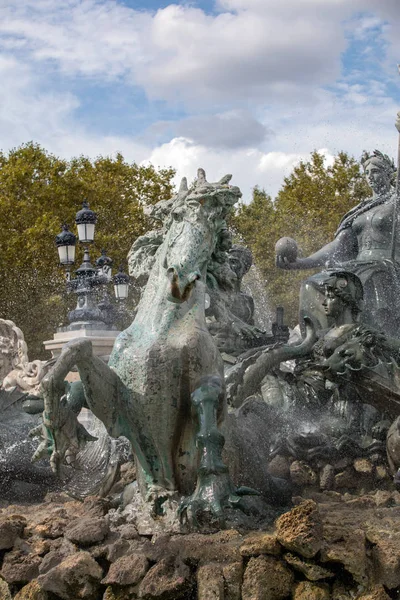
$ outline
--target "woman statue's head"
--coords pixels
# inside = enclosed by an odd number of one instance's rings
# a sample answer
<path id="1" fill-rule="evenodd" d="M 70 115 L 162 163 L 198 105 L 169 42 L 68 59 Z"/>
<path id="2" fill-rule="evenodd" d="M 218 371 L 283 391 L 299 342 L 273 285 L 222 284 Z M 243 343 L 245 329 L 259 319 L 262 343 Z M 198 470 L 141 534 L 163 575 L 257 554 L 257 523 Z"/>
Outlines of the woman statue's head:
<path id="1" fill-rule="evenodd" d="M 324 298 L 323 305 L 327 316 L 332 318 L 335 322 L 352 320 L 352 322 L 357 321 L 359 313 L 361 312 L 363 303 L 363 287 L 359 278 L 352 273 L 344 271 L 328 271 L 326 277 L 321 282 L 324 289 Z M 350 319 L 345 319 L 347 314 Z"/>
<path id="2" fill-rule="evenodd" d="M 389 192 L 391 187 L 394 183 L 394 179 L 396 172 L 396 168 L 393 160 L 386 155 L 375 149 L 372 154 L 368 154 L 365 150 L 361 159 L 361 163 L 364 169 L 364 173 L 368 183 L 375 194 L 380 195 Z"/>

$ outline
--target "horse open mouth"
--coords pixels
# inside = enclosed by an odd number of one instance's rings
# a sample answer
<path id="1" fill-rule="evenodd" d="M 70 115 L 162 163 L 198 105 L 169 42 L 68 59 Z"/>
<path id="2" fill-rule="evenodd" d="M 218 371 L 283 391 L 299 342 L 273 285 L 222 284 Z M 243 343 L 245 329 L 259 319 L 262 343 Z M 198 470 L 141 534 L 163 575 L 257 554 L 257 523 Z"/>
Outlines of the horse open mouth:
<path id="1" fill-rule="evenodd" d="M 195 285 L 197 280 L 201 277 L 199 273 L 194 273 L 189 276 L 187 282 L 182 288 L 180 284 L 180 279 L 176 269 L 172 267 L 168 269 L 167 274 L 170 280 L 171 284 L 171 294 L 170 301 L 177 303 L 181 303 L 187 301 Z"/>

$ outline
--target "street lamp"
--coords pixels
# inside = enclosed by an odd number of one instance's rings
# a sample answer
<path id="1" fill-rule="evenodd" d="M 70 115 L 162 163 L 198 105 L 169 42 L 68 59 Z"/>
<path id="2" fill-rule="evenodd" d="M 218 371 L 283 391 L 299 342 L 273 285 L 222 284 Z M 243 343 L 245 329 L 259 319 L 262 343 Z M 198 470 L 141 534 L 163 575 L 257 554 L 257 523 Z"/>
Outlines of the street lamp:
<path id="1" fill-rule="evenodd" d="M 62 232 L 56 236 L 55 242 L 57 247 L 60 263 L 63 266 L 69 266 L 74 264 L 75 260 L 76 241 L 76 237 L 69 229 L 68 225 L 65 222 L 62 227 Z"/>
<path id="2" fill-rule="evenodd" d="M 109 282 L 112 278 L 112 266 L 113 262 L 111 258 L 107 256 L 106 250 L 102 249 L 100 257 L 96 260 L 97 272 L 98 274 L 102 274 L 106 276 Z"/>
<path id="3" fill-rule="evenodd" d="M 80 243 L 87 244 L 91 244 L 94 239 L 95 225 L 97 221 L 97 214 L 89 208 L 89 205 L 87 201 L 84 201 L 82 205 L 82 209 L 77 212 L 75 222 L 77 226 L 78 231 L 78 235 Z"/>
<path id="4" fill-rule="evenodd" d="M 112 279 L 112 259 L 106 255 L 106 251 L 102 249 L 102 255 L 96 260 L 96 267 L 91 264 L 88 245 L 93 243 L 97 216 L 95 212 L 90 209 L 88 203 L 85 201 L 81 210 L 77 212 L 75 222 L 77 226 L 79 242 L 84 246 L 84 254 L 82 263 L 75 272 L 76 278 L 70 279 L 69 268 L 75 261 L 76 237 L 64 223 L 61 233 L 56 236 L 56 244 L 59 255 L 60 265 L 67 268 L 66 286 L 67 292 L 74 292 L 77 296 L 77 304 L 75 309 L 69 312 L 68 317 L 70 324 L 67 329 L 74 330 L 83 328 L 96 329 L 115 329 L 113 323 L 117 313 L 116 309 L 109 300 L 107 287 L 112 281 L 117 300 L 126 300 L 128 293 L 129 277 L 121 271 Z"/>
<path id="5" fill-rule="evenodd" d="M 113 277 L 114 289 L 115 295 L 118 300 L 124 300 L 128 297 L 129 283 L 130 279 L 128 275 L 123 272 L 123 265 L 120 265 L 118 273 Z"/>

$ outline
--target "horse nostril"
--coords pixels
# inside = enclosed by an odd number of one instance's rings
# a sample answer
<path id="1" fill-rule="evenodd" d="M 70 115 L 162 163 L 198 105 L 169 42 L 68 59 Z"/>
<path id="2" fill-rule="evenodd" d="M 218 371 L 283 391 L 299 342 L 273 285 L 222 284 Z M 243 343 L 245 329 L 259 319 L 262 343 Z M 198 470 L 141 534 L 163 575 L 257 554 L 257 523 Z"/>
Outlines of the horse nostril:
<path id="1" fill-rule="evenodd" d="M 191 273 L 188 278 L 188 282 L 191 283 L 192 283 L 197 280 L 201 279 L 201 275 L 198 271 Z"/>

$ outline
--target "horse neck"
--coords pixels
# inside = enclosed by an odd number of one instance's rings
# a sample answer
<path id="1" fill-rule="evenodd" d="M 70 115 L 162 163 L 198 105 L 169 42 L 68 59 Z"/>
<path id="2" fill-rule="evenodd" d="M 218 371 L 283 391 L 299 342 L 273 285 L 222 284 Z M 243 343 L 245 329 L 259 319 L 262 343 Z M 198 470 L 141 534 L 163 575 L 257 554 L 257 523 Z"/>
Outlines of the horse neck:
<path id="1" fill-rule="evenodd" d="M 172 302 L 168 299 L 171 292 L 171 283 L 161 265 L 161 259 L 156 262 L 153 268 L 139 304 L 136 316 L 132 326 L 140 324 L 154 331 L 165 332 L 178 321 L 185 320 L 195 320 L 197 327 L 206 328 L 204 307 L 205 285 L 203 282 L 197 282 L 191 293 L 188 301 L 181 303 L 176 303 Z"/>

